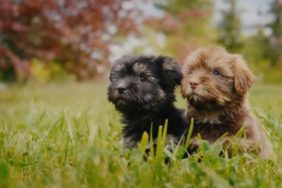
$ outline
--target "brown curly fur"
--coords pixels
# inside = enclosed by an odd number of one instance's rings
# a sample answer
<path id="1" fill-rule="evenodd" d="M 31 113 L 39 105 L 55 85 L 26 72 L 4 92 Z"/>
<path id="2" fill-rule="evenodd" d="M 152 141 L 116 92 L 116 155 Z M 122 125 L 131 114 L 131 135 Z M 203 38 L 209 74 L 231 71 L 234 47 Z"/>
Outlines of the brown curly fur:
<path id="1" fill-rule="evenodd" d="M 254 80 L 254 76 L 241 56 L 237 54 L 230 54 L 225 49 L 218 47 L 211 48 L 200 48 L 188 55 L 183 68 L 182 93 L 183 97 L 187 99 L 188 103 L 188 108 L 187 117 L 190 122 L 193 117 L 195 119 L 192 137 L 201 136 L 201 138 L 207 140 L 211 143 L 215 142 L 220 137 L 224 136 L 224 146 L 230 145 L 232 138 L 244 125 L 246 136 L 240 140 L 240 146 L 244 146 L 247 151 L 255 146 L 261 158 L 271 158 L 273 155 L 272 145 L 261 125 L 251 113 L 247 101 L 246 95 Z"/>

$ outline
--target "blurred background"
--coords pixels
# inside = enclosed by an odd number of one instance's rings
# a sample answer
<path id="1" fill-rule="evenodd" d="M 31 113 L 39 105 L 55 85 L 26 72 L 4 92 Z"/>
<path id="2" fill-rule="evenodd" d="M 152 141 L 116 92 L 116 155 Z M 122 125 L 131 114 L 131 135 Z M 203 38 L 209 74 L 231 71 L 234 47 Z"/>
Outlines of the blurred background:
<path id="1" fill-rule="evenodd" d="M 140 187 L 281 187 L 282 181 L 282 53 L 282 0 L 0 0 L 0 187 Z M 198 164 L 198 157 L 187 160 L 172 160 L 172 165 L 163 165 L 162 160 L 163 155 L 158 155 L 144 164 L 144 154 L 139 149 L 129 153 L 123 149 L 121 139 L 122 124 L 120 115 L 107 98 L 108 75 L 114 61 L 125 54 L 136 55 L 141 54 L 168 55 L 176 58 L 180 64 L 191 51 L 201 46 L 221 45 L 227 48 L 230 52 L 242 54 L 257 77 L 257 81 L 250 93 L 251 110 L 261 120 L 278 156 L 278 162 L 257 160 L 250 152 L 230 159 L 219 157 L 220 145 L 208 146 L 205 142 L 199 155 L 202 160 Z M 187 110 L 187 102 L 182 98 L 178 88 L 176 106 Z"/>
<path id="2" fill-rule="evenodd" d="M 147 0 L 0 0 L 0 84 L 2 89 L 10 84 L 44 83 L 55 82 L 97 80 L 106 79 L 112 63 L 118 58 L 126 54 L 162 54 L 174 56 L 181 64 L 189 52 L 200 46 L 222 45 L 232 52 L 242 54 L 256 74 L 258 79 L 263 82 L 281 83 L 282 79 L 282 0 L 276 0 Z"/>

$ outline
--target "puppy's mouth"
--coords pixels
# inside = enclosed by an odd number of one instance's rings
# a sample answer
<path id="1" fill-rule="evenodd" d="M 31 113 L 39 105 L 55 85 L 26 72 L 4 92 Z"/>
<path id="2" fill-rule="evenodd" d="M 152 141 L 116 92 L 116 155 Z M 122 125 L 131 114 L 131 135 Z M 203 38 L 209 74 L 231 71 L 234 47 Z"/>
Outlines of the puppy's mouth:
<path id="1" fill-rule="evenodd" d="M 194 95 L 194 96 L 189 98 L 189 104 L 198 110 L 203 111 L 211 111 L 219 108 L 220 107 L 215 100 L 211 100 L 207 101 L 202 100 L 201 97 Z"/>
<path id="2" fill-rule="evenodd" d="M 217 97 L 213 97 L 212 95 L 207 96 L 201 95 L 198 93 L 194 91 L 190 93 L 188 98 L 189 104 L 196 108 L 196 109 L 201 110 L 213 110 L 221 108 L 224 106 L 226 101 L 221 98 Z"/>
<path id="3" fill-rule="evenodd" d="M 110 91 L 108 94 L 108 100 L 113 103 L 118 110 L 126 111 L 136 109 L 139 105 L 138 95 L 137 97 L 133 92 L 127 91 L 122 92 L 124 93 L 119 93 L 118 91 L 114 90 L 108 90 Z"/>
<path id="4" fill-rule="evenodd" d="M 129 103 L 134 103 L 130 101 L 129 101 L 122 97 L 117 98 L 114 102 L 114 104 L 117 106 L 125 106 L 131 104 Z"/>
<path id="5" fill-rule="evenodd" d="M 204 103 L 205 103 L 205 102 L 204 98 L 200 95 L 194 92 L 193 92 L 189 95 L 188 99 L 189 103 L 193 105 L 199 104 Z M 203 105 L 205 104 L 201 104 Z"/>
<path id="6" fill-rule="evenodd" d="M 113 95 L 110 95 L 109 100 L 110 101 L 114 104 L 117 109 L 121 111 L 144 111 L 154 111 L 159 109 L 158 106 L 161 106 L 159 105 L 164 104 L 165 101 L 168 100 L 165 96 L 161 97 L 149 94 L 145 94 L 141 97 L 130 92 L 126 93 Z"/>
<path id="7" fill-rule="evenodd" d="M 113 102 L 116 103 L 118 103 L 124 105 L 133 103 L 137 103 L 137 100 L 133 100 L 136 98 L 134 96 L 126 93 L 122 93 L 124 94 L 118 94 Z"/>
<path id="8" fill-rule="evenodd" d="M 123 111 L 125 111 L 135 109 L 133 108 L 137 106 L 137 103 L 135 101 L 129 100 L 124 96 L 119 96 L 119 97 L 114 99 L 113 101 L 112 99 L 112 103 L 115 105 L 116 109 Z"/>

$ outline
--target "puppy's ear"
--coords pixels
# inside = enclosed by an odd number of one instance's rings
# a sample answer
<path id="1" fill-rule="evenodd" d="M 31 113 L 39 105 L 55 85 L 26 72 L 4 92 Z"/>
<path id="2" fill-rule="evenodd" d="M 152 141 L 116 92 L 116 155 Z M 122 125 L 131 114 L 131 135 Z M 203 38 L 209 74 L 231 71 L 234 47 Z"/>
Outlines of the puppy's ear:
<path id="1" fill-rule="evenodd" d="M 173 90 L 178 84 L 179 86 L 183 77 L 182 73 L 178 64 L 175 59 L 165 56 L 160 56 L 155 59 L 158 63 L 160 65 L 161 71 L 161 75 L 163 83 L 165 86 L 165 88 L 171 89 Z"/>
<path id="2" fill-rule="evenodd" d="M 234 81 L 234 86 L 237 93 L 241 95 L 244 95 L 248 90 L 251 86 L 255 79 L 255 77 L 254 75 L 248 67 L 246 63 L 243 58 L 239 55 L 234 55 L 233 63 Z"/>

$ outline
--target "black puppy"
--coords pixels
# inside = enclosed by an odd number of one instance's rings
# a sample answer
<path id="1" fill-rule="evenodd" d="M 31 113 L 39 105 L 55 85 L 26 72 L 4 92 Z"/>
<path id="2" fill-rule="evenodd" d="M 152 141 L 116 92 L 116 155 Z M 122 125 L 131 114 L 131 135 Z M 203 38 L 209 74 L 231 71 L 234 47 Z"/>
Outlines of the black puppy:
<path id="1" fill-rule="evenodd" d="M 156 57 L 152 56 L 141 56 L 137 57 L 131 56 L 125 56 L 116 61 L 112 68 L 110 75 L 111 84 L 108 88 L 108 100 L 113 103 L 118 111 L 122 113 L 123 117 L 122 121 L 125 125 L 123 129 L 124 147 L 129 148 L 136 146 L 145 131 L 149 134 L 152 126 L 153 143 L 157 137 L 158 131 L 158 127 L 165 124 L 165 120 L 168 120 L 167 138 L 173 138 L 174 143 L 177 143 L 186 130 L 188 124 L 183 111 L 176 108 L 173 103 L 175 99 L 174 91 L 176 86 L 180 84 L 183 76 L 177 63 L 174 59 L 163 56 Z"/>

